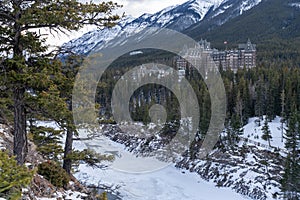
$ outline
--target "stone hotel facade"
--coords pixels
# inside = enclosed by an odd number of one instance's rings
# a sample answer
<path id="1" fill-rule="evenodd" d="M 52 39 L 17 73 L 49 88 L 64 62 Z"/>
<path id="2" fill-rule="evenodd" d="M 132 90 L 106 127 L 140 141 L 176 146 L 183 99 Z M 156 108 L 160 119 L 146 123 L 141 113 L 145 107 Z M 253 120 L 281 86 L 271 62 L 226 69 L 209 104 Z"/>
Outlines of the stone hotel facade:
<path id="1" fill-rule="evenodd" d="M 236 71 L 240 68 L 248 68 L 246 69 L 252 68 L 256 66 L 256 45 L 251 43 L 250 39 L 248 39 L 247 43 L 243 44 L 239 44 L 237 49 L 235 49 L 220 51 L 216 49 L 212 49 L 210 43 L 205 40 L 200 40 L 195 47 L 191 48 L 184 47 L 181 54 L 184 59 L 180 58 L 176 60 L 177 69 L 182 70 L 189 66 L 188 62 L 189 63 L 195 66 L 199 65 L 199 63 L 209 69 L 213 66 L 221 67 L 225 70 L 231 70 Z M 214 65 L 211 65 L 213 61 Z"/>

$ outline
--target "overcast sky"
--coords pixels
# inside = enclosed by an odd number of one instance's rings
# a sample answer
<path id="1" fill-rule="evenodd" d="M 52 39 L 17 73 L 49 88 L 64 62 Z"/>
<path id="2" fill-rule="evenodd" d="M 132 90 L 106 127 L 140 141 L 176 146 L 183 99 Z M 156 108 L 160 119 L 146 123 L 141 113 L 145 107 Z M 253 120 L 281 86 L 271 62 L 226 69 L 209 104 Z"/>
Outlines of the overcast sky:
<path id="1" fill-rule="evenodd" d="M 111 0 L 121 5 L 123 5 L 123 7 L 117 10 L 116 9 L 117 14 L 121 15 L 125 12 L 126 15 L 130 15 L 134 17 L 138 17 L 143 14 L 146 13 L 154 14 L 154 13 L 163 9 L 167 7 L 183 3 L 184 2 L 188 0 Z M 60 35 L 54 34 L 56 35 L 48 35 L 47 43 L 51 46 L 53 45 L 55 46 L 59 46 L 68 41 L 72 39 L 80 37 L 82 35 L 87 32 L 91 30 L 93 30 L 93 28 L 89 27 L 87 27 L 77 32 L 72 32 L 67 35 L 62 34 Z M 80 0 L 78 1 L 86 2 L 90 2 L 90 0 Z M 103 2 L 103 0 L 92 0 L 95 2 Z"/>
<path id="2" fill-rule="evenodd" d="M 133 15 L 131 16 L 137 17 L 143 14 L 144 13 L 154 13 L 163 9 L 169 6 L 180 4 L 188 0 L 116 0 L 114 1 L 122 5 L 123 5 L 122 11 L 124 11 L 129 15 Z"/>
<path id="3" fill-rule="evenodd" d="M 188 0 L 112 0 L 112 1 L 124 6 L 123 7 L 123 8 L 118 10 L 122 13 L 123 12 L 124 12 L 128 15 L 133 15 L 131 16 L 137 17 L 143 14 L 144 13 L 152 13 L 152 14 L 165 8 L 169 6 L 180 4 Z M 109 0 L 91 0 L 94 2 L 111 1 Z M 78 1 L 85 2 L 90 2 L 90 0 L 80 0 Z"/>

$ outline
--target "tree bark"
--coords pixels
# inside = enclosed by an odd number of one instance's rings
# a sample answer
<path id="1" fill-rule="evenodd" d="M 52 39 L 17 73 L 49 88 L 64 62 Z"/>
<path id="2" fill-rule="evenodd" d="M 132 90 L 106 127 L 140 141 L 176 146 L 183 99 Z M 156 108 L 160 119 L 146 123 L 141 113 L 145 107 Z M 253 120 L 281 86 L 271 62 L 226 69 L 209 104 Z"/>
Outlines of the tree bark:
<path id="1" fill-rule="evenodd" d="M 65 144 L 64 154 L 63 169 L 69 174 L 71 174 L 72 162 L 72 160 L 67 156 L 72 152 L 73 144 L 73 129 L 69 127 L 67 127 L 67 132 Z M 72 102 L 69 102 L 68 105 L 69 110 L 72 111 Z"/>
<path id="2" fill-rule="evenodd" d="M 14 147 L 13 152 L 16 157 L 17 163 L 21 165 L 24 164 L 25 160 L 28 150 L 27 143 L 26 122 L 26 118 L 24 101 L 24 97 L 25 89 L 23 88 L 17 88 L 15 89 L 14 90 Z"/>
<path id="3" fill-rule="evenodd" d="M 64 156 L 63 169 L 65 169 L 65 171 L 69 174 L 71 174 L 72 162 L 73 161 L 69 158 L 67 158 L 70 153 L 72 152 L 73 136 L 73 132 L 69 129 L 67 129 L 67 134 L 65 143 Z"/>
<path id="4" fill-rule="evenodd" d="M 24 86 L 20 84 L 16 84 L 15 88 L 13 89 L 14 95 L 13 93 L 14 103 L 14 147 L 13 152 L 16 157 L 17 163 L 20 165 L 24 164 L 25 160 L 28 150 L 27 141 L 26 124 L 26 120 L 25 105 L 24 98 L 25 90 Z M 13 28 L 14 33 L 15 33 L 14 37 L 13 52 L 13 58 L 19 61 L 23 57 L 22 50 L 22 46 L 20 42 L 21 34 L 21 27 L 18 21 L 21 16 L 21 5 L 20 7 L 22 1 L 18 0 L 12 2 L 15 13 L 14 17 L 15 21 Z M 19 74 L 23 73 L 22 69 L 17 65 L 15 63 L 13 70 Z"/>

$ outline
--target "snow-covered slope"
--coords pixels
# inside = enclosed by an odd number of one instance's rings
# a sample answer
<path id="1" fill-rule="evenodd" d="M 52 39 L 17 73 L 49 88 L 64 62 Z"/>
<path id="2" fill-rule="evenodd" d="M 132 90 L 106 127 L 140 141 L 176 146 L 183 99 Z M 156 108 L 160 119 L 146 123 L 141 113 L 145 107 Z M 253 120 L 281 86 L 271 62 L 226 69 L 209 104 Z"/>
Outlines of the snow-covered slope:
<path id="1" fill-rule="evenodd" d="M 195 24 L 196 24 L 202 21 L 211 21 L 213 24 L 215 17 L 218 21 L 217 24 L 221 24 L 238 15 L 258 4 L 262 0 L 190 0 L 182 4 L 166 8 L 154 14 L 144 14 L 135 19 L 131 17 L 126 17 L 116 26 L 110 29 L 106 28 L 89 32 L 77 39 L 71 41 L 63 45 L 66 48 L 72 49 L 73 52 L 80 54 L 88 54 L 95 46 L 102 47 L 117 36 L 123 36 L 127 37 L 139 32 L 147 27 L 155 27 L 168 28 L 179 31 L 183 31 Z M 226 17 L 223 16 L 221 22 L 218 18 L 226 12 Z"/>
<path id="2" fill-rule="evenodd" d="M 88 182 L 95 186 L 100 185 L 105 185 L 110 186 L 117 191 L 118 191 L 123 200 L 173 200 L 177 199 L 198 200 L 220 200 L 224 199 L 229 200 L 243 200 L 248 198 L 242 196 L 227 188 L 216 188 L 213 183 L 210 183 L 203 180 L 195 173 L 190 173 L 189 171 L 177 169 L 173 166 L 169 166 L 159 171 L 145 174 L 132 174 L 113 170 L 109 168 L 105 170 L 93 169 L 82 164 L 79 169 L 80 172 L 75 175 L 80 180 Z"/>
<path id="3" fill-rule="evenodd" d="M 270 142 L 271 146 L 266 141 L 262 139 L 263 131 L 264 119 L 255 118 L 250 118 L 247 124 L 243 127 L 243 135 L 239 137 L 241 139 L 238 145 L 234 147 L 228 146 L 227 148 L 225 142 L 223 150 L 217 149 L 212 153 L 211 153 L 208 160 L 204 160 L 184 158 L 179 162 L 177 163 L 177 167 L 185 168 L 197 173 L 203 178 L 221 187 L 229 187 L 241 194 L 246 195 L 254 199 L 266 200 L 269 199 L 282 199 L 281 186 L 280 182 L 284 171 L 284 159 L 287 155 L 284 146 L 285 141 L 281 134 L 285 134 L 286 125 L 281 122 L 281 117 L 276 117 L 275 119 L 268 123 L 272 138 Z"/>
<path id="4" fill-rule="evenodd" d="M 117 154 L 116 159 L 108 168 L 104 169 L 91 168 L 84 164 L 80 165 L 77 173 L 75 174 L 76 178 L 87 185 L 102 188 L 106 188 L 109 194 L 111 192 L 125 200 L 157 200 L 161 199 L 166 200 L 182 199 L 195 200 L 208 200 L 212 199 L 219 200 L 223 199 L 238 200 L 248 199 L 228 188 L 216 188 L 213 183 L 208 182 L 202 179 L 196 173 L 192 173 L 186 170 L 175 168 L 172 163 L 167 163 L 165 168 L 155 171 L 145 173 L 136 173 L 128 171 L 124 171 L 124 165 L 121 172 L 118 168 L 118 163 L 123 159 L 123 164 L 127 164 L 129 168 L 132 167 L 141 169 L 146 167 L 150 164 L 147 158 L 143 157 L 137 157 L 124 149 L 124 145 L 114 142 L 107 138 L 96 133 L 97 137 L 91 138 L 91 135 L 86 135 L 87 132 L 81 132 L 79 135 L 84 138 L 88 137 L 90 140 L 85 140 L 84 143 L 80 141 L 74 141 L 74 145 L 76 149 L 83 149 L 88 147 L 93 147 L 94 150 L 102 154 L 104 149 L 113 149 Z M 135 158 L 140 160 L 134 164 L 136 166 L 130 166 Z M 108 199 L 114 199 L 113 197 Z"/>
<path id="5" fill-rule="evenodd" d="M 208 33 L 215 28 L 220 26 L 227 22 L 230 22 L 231 19 L 233 19 L 238 16 L 242 15 L 247 11 L 256 6 L 263 1 L 261 0 L 223 0 L 215 10 L 211 12 L 208 12 L 204 19 L 198 22 L 191 26 L 186 30 L 183 32 L 193 37 L 197 38 L 197 35 L 205 33 L 208 31 Z"/>
<path id="6" fill-rule="evenodd" d="M 287 155 L 284 147 L 284 139 L 282 140 L 282 131 L 285 132 L 286 125 L 281 123 L 281 118 L 277 117 L 268 124 L 272 137 L 270 147 L 267 141 L 261 139 L 264 119 L 254 118 L 249 119 L 249 122 L 243 128 L 243 134 L 238 145 L 226 147 L 226 143 L 222 142 L 225 146 L 216 149 L 204 160 L 194 158 L 184 155 L 178 159 L 176 164 L 177 170 L 172 163 L 167 163 L 166 167 L 145 173 L 130 173 L 130 169 L 124 171 L 126 163 L 128 168 L 142 169 L 149 165 L 148 158 L 135 156 L 141 152 L 139 147 L 143 140 L 130 137 L 125 133 L 117 132 L 121 129 L 114 129 L 115 125 L 104 125 L 95 133 L 82 132 L 78 135 L 83 139 L 84 143 L 79 140 L 74 141 L 74 145 L 76 149 L 81 149 L 89 147 L 100 153 L 112 153 L 116 155 L 116 159 L 106 170 L 93 169 L 84 165 L 80 165 L 79 171 L 76 175 L 77 178 L 86 184 L 104 188 L 111 187 L 112 191 L 116 192 L 125 199 L 149 199 L 153 200 L 160 199 L 217 199 L 257 199 L 261 200 L 282 199 L 281 187 L 280 182 L 282 178 L 284 167 L 284 157 Z M 135 159 L 139 161 L 134 164 L 130 161 Z M 120 162 L 122 162 L 123 165 L 120 171 Z M 138 122 L 135 126 L 142 126 Z M 235 195 L 234 191 L 240 193 Z M 133 130 L 128 129 L 129 132 Z"/>
<path id="7" fill-rule="evenodd" d="M 243 137 L 248 145 L 255 145 L 255 143 L 259 144 L 259 146 L 263 149 L 271 150 L 275 148 L 279 149 L 280 150 L 285 151 L 285 146 L 284 148 L 285 140 L 284 135 L 286 131 L 287 128 L 285 123 L 281 123 L 281 119 L 280 117 L 276 117 L 275 119 L 270 122 L 268 122 L 268 125 L 272 135 L 272 137 L 270 140 L 271 147 L 269 146 L 268 141 L 262 139 L 263 132 L 262 129 L 264 122 L 265 119 L 251 118 L 249 120 L 248 124 L 244 126 L 244 132 Z"/>

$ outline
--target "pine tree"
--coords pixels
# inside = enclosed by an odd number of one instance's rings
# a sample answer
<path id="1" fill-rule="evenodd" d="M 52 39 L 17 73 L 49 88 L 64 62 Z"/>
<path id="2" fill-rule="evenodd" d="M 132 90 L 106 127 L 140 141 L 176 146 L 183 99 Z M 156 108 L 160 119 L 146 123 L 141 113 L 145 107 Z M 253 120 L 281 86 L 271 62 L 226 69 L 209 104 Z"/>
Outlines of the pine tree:
<path id="1" fill-rule="evenodd" d="M 258 81 L 256 83 L 256 89 L 255 87 L 256 93 L 256 98 L 255 111 L 255 115 L 259 117 L 260 118 L 262 117 L 264 110 L 265 103 L 264 94 L 264 87 L 263 78 L 260 77 Z"/>
<path id="2" fill-rule="evenodd" d="M 32 171 L 28 170 L 25 166 L 19 166 L 14 158 L 10 157 L 7 153 L 0 150 L 0 197 L 5 197 L 9 199 L 20 199 L 21 197 L 21 188 L 27 186 L 31 181 L 33 177 L 34 171 Z"/>
<path id="3" fill-rule="evenodd" d="M 27 152 L 26 115 L 29 111 L 26 107 L 26 95 L 34 94 L 36 89 L 47 88 L 49 82 L 55 73 L 50 57 L 44 52 L 48 49 L 43 44 L 40 33 L 36 30 L 40 28 L 48 28 L 53 31 L 60 32 L 64 32 L 70 30 L 78 30 L 86 24 L 93 24 L 99 26 L 111 26 L 119 17 L 112 14 L 112 11 L 119 6 L 111 2 L 98 4 L 90 3 L 81 3 L 74 0 L 67 0 L 63 1 L 53 0 L 46 1 L 32 0 L 25 1 L 23 0 L 2 0 L 0 3 L 0 51 L 5 55 L 1 64 L 5 71 L 6 79 L 2 78 L 5 82 L 8 91 L 11 91 L 13 95 L 14 125 L 14 153 L 19 164 L 24 164 Z"/>
<path id="4" fill-rule="evenodd" d="M 285 91 L 283 88 L 280 96 L 281 98 L 281 116 L 282 118 L 280 122 L 281 122 L 281 142 L 283 142 L 283 134 L 284 130 L 283 125 L 285 121 L 285 105 L 286 107 L 285 102 Z"/>
<path id="5" fill-rule="evenodd" d="M 32 141 L 34 142 L 37 147 L 37 149 L 45 158 L 49 160 L 53 160 L 58 162 L 61 154 L 63 153 L 63 149 L 61 143 L 62 134 L 62 130 L 56 130 L 53 128 L 38 126 L 40 127 L 32 126 L 30 128 L 30 136 L 32 137 Z"/>
<path id="6" fill-rule="evenodd" d="M 297 155 L 297 150 L 299 149 L 300 137 L 300 127 L 299 120 L 300 120 L 298 111 L 294 111 L 291 116 L 288 122 L 288 127 L 286 131 L 285 138 L 286 139 L 285 144 L 285 148 L 291 153 L 293 157 L 296 157 Z"/>
<path id="7" fill-rule="evenodd" d="M 299 198 L 300 186 L 300 160 L 299 153 L 300 147 L 299 149 L 300 139 L 300 119 L 299 114 L 297 110 L 295 110 L 292 114 L 288 122 L 288 127 L 286 131 L 285 138 L 286 139 L 285 146 L 289 153 L 286 159 L 285 172 L 282 182 L 282 189 L 287 199 L 297 199 Z"/>
<path id="8" fill-rule="evenodd" d="M 66 106 L 67 110 L 65 113 L 65 116 L 63 124 L 65 125 L 66 135 L 63 160 L 63 168 L 69 175 L 71 172 L 72 165 L 72 161 L 69 157 L 69 156 L 72 152 L 73 148 L 73 136 L 77 133 L 75 127 L 73 123 L 72 112 L 72 89 L 75 79 L 76 74 L 78 71 L 79 67 L 82 62 L 82 58 L 79 56 L 69 56 L 67 59 L 63 68 L 64 79 L 59 79 L 63 81 L 58 84 L 61 92 L 60 97 L 64 98 L 66 102 Z"/>
<path id="9" fill-rule="evenodd" d="M 11 109 L 10 109 L 12 105 L 11 93 L 5 91 L 5 86 L 1 89 L 0 87 L 0 122 L 1 124 L 5 124 L 9 126 L 10 126 L 12 121 L 13 121 L 13 113 Z M 0 85 L 4 85 L 2 83 L 2 80 L 0 80 Z M 0 77 L 1 79 L 1 75 Z"/>
<path id="10" fill-rule="evenodd" d="M 271 132 L 269 128 L 267 116 L 266 115 L 264 122 L 264 124 L 262 128 L 263 136 L 262 134 L 262 139 L 268 141 L 269 146 L 271 146 L 270 141 L 270 140 L 272 137 Z"/>
<path id="11" fill-rule="evenodd" d="M 281 181 L 281 188 L 284 194 L 284 199 L 292 200 L 296 200 L 300 198 L 300 193 L 299 195 L 300 189 L 300 174 L 299 176 L 300 170 L 300 164 L 298 159 L 298 161 L 294 161 L 290 153 L 289 153 L 286 159 L 283 178 Z"/>
<path id="12" fill-rule="evenodd" d="M 240 140 L 240 137 L 243 133 L 243 126 L 240 120 L 242 119 L 236 114 L 235 114 L 231 117 L 229 125 L 227 128 L 227 135 L 228 141 L 230 146 L 236 145 Z"/>

